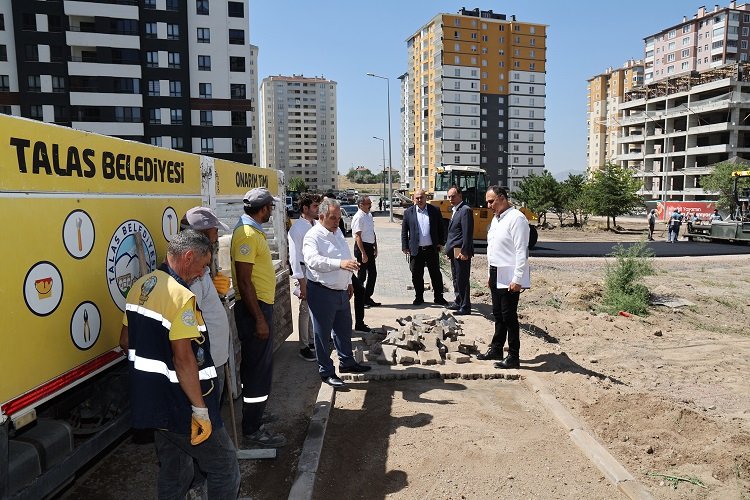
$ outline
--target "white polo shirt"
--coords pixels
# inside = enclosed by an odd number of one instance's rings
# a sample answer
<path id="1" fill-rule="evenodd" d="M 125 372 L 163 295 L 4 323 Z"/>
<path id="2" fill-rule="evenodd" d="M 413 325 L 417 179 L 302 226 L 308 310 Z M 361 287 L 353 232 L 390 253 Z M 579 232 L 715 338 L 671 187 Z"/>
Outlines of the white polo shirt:
<path id="1" fill-rule="evenodd" d="M 374 220 L 371 213 L 366 213 L 359 208 L 352 220 L 352 233 L 355 234 L 361 231 L 361 238 L 364 243 L 374 244 L 376 240 L 375 239 Z"/>
<path id="2" fill-rule="evenodd" d="M 313 226 L 306 234 L 303 240 L 303 252 L 306 276 L 308 280 L 316 282 L 328 288 L 336 290 L 346 290 L 351 283 L 352 273 L 340 268 L 341 260 L 352 260 L 352 256 L 345 238 L 338 227 L 333 233 L 319 223 Z"/>
<path id="3" fill-rule="evenodd" d="M 498 216 L 494 216 L 488 231 L 487 246 L 487 257 L 489 266 L 497 267 L 497 288 L 508 288 L 511 282 L 519 284 L 524 288 L 530 288 L 530 273 L 528 259 L 529 224 L 523 213 L 513 207 L 511 207 Z"/>

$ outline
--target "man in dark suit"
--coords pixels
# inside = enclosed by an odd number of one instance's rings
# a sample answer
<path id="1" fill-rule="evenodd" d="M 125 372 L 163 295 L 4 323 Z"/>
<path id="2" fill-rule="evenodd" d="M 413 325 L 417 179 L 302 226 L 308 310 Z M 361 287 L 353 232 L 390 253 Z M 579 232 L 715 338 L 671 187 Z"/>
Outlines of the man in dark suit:
<path id="1" fill-rule="evenodd" d="M 463 201 L 461 192 L 458 187 L 454 185 L 448 191 L 447 195 L 453 207 L 453 215 L 449 224 L 445 248 L 445 252 L 451 263 L 452 278 L 455 297 L 455 303 L 449 306 L 449 309 L 454 310 L 456 315 L 471 315 L 470 288 L 470 281 L 471 259 L 474 253 L 473 240 L 474 223 L 473 218 L 473 210 Z"/>
<path id="2" fill-rule="evenodd" d="M 427 202 L 424 190 L 417 188 L 414 193 L 414 205 L 406 209 L 403 216 L 401 237 L 402 243 L 402 251 L 410 258 L 409 262 L 415 294 L 414 305 L 421 305 L 424 301 L 424 267 L 427 266 L 434 292 L 434 304 L 447 305 L 447 301 L 443 297 L 443 286 L 442 277 L 439 266 L 439 255 L 444 239 L 444 233 L 442 220 L 439 209 Z"/>

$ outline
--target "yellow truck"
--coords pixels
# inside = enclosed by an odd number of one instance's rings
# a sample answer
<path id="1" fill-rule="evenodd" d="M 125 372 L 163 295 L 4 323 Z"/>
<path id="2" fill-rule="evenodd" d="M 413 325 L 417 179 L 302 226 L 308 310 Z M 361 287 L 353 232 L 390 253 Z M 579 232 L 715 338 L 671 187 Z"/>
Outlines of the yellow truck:
<path id="1" fill-rule="evenodd" d="M 117 342 L 127 294 L 132 283 L 163 260 L 170 237 L 178 232 L 180 216 L 189 208 L 224 198 L 240 198 L 249 188 L 264 185 L 276 193 L 280 192 L 278 172 L 202 156 L 93 134 L 22 118 L 0 115 L 0 210 L 6 221 L 0 253 L 0 301 L 2 325 L 0 332 L 0 498 L 41 498 L 52 494 L 74 476 L 75 472 L 129 429 L 126 364 Z"/>

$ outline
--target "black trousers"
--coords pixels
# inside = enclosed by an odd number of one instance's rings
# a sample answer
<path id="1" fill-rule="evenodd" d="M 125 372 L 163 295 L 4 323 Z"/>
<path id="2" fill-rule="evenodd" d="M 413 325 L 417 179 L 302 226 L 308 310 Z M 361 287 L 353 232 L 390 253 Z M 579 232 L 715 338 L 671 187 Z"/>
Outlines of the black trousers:
<path id="1" fill-rule="evenodd" d="M 365 289 L 361 282 L 356 275 L 352 274 L 353 295 L 354 299 L 354 307 L 355 327 L 364 324 L 365 306 Z"/>
<path id="2" fill-rule="evenodd" d="M 459 309 L 457 310 L 468 313 L 471 309 L 470 292 L 470 281 L 471 259 L 465 260 L 461 260 L 451 257 L 450 260 L 451 264 L 452 278 L 455 296 L 455 302 Z"/>
<path id="3" fill-rule="evenodd" d="M 271 387 L 273 367 L 273 305 L 258 301 L 259 305 L 270 330 L 268 339 L 259 339 L 256 334 L 256 319 L 248 310 L 243 302 L 235 302 L 234 312 L 238 335 L 241 345 L 241 355 L 240 374 L 242 385 L 243 408 L 242 431 L 245 435 L 253 434 L 260 428 L 263 414 L 267 403 Z"/>
<path id="4" fill-rule="evenodd" d="M 424 268 L 427 267 L 432 283 L 435 299 L 443 298 L 443 287 L 442 276 L 439 266 L 439 253 L 435 245 L 420 247 L 417 255 L 411 255 L 409 264 L 412 276 L 412 281 L 415 292 L 416 299 L 423 299 L 424 293 Z"/>
<path id="5" fill-rule="evenodd" d="M 368 258 L 368 262 L 364 264 L 362 262 L 362 255 L 358 245 L 355 244 L 353 253 L 356 260 L 360 263 L 360 267 L 357 273 L 357 277 L 362 285 L 365 287 L 365 300 L 369 299 L 373 296 L 377 275 L 375 249 L 374 244 L 363 242 L 365 253 Z"/>
<path id="6" fill-rule="evenodd" d="M 507 337 L 509 349 L 509 355 L 515 359 L 519 359 L 520 345 L 520 330 L 517 311 L 518 304 L 520 296 L 520 292 L 511 292 L 506 288 L 498 289 L 496 285 L 497 279 L 496 269 L 490 267 L 490 278 L 489 276 L 492 302 L 492 311 L 495 321 L 495 331 L 489 347 L 502 351 Z"/>

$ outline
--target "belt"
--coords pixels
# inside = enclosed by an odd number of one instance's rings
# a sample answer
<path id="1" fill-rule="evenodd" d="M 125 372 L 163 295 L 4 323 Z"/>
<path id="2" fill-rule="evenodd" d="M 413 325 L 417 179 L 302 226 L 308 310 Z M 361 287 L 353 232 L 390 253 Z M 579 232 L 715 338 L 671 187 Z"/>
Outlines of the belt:
<path id="1" fill-rule="evenodd" d="M 312 284 L 327 290 L 338 293 L 345 292 L 347 291 L 345 290 L 341 290 L 333 289 L 322 284 L 318 282 L 312 281 L 308 281 L 309 284 Z"/>
<path id="2" fill-rule="evenodd" d="M 425 246 L 421 246 L 417 247 L 421 250 L 424 250 L 429 249 L 433 247 L 433 245 L 429 245 Z"/>
<path id="3" fill-rule="evenodd" d="M 490 271 L 495 271 L 495 272 L 497 271 L 497 267 L 495 266 L 489 266 Z"/>

